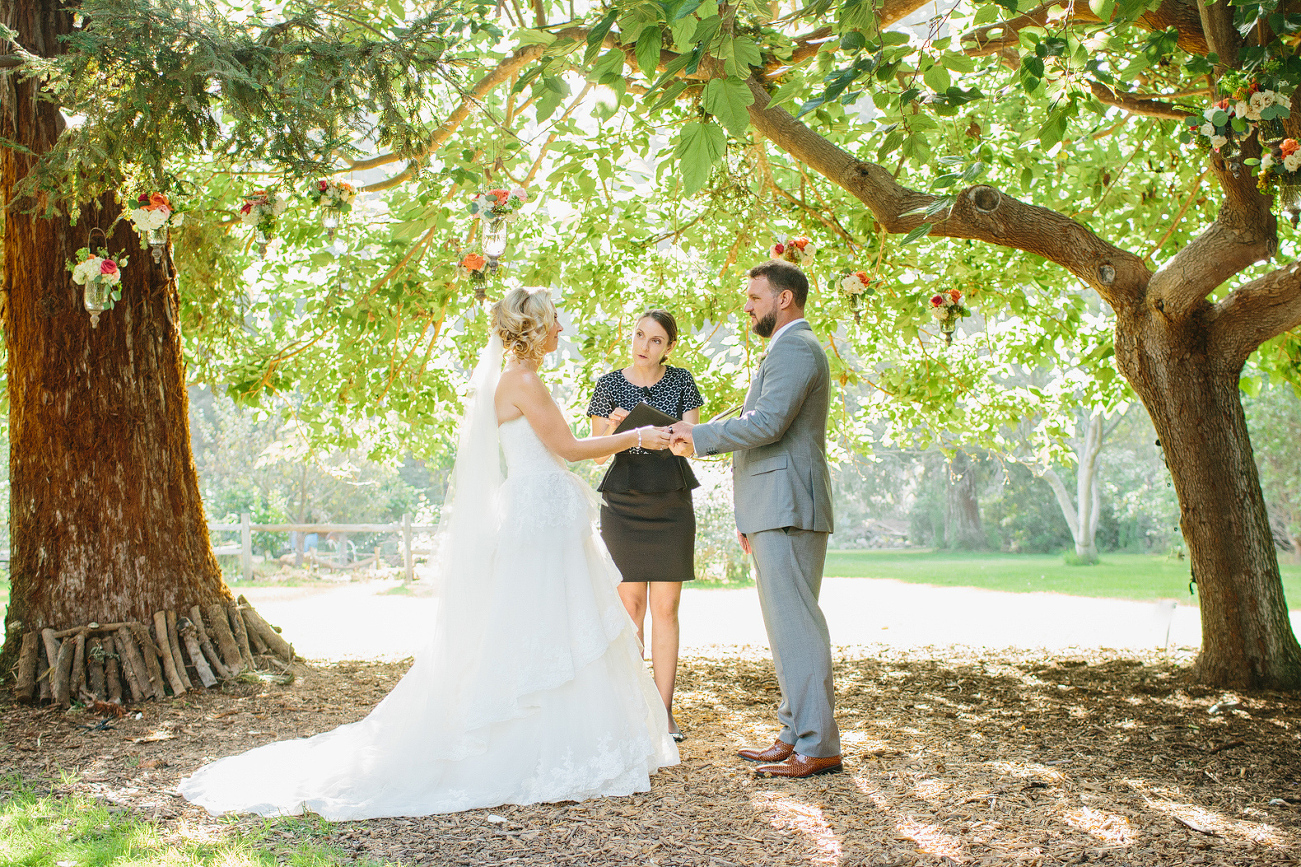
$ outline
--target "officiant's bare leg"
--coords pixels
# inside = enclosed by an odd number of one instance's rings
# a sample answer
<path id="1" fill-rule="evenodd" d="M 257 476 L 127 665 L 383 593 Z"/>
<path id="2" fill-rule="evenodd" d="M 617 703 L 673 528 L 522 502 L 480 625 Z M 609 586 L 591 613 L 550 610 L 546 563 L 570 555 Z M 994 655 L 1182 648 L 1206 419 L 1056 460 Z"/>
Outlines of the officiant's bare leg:
<path id="1" fill-rule="evenodd" d="M 818 602 L 828 534 L 788 528 L 748 534 L 757 570 L 757 588 L 782 696 L 778 716 L 783 728 L 778 739 L 793 746 L 798 754 L 818 759 L 840 754 L 839 730 L 834 719 L 834 697 L 829 632 Z"/>
<path id="2" fill-rule="evenodd" d="M 651 654 L 654 679 L 669 716 L 670 732 L 674 734 L 680 733 L 672 712 L 680 639 L 679 610 L 682 587 L 680 582 L 649 582 L 649 604 L 651 615 Z"/>
<path id="3" fill-rule="evenodd" d="M 644 658 L 645 652 L 644 629 L 644 623 L 647 606 L 648 582 L 623 582 L 618 585 L 618 593 L 630 618 L 636 627 L 637 639 Z"/>

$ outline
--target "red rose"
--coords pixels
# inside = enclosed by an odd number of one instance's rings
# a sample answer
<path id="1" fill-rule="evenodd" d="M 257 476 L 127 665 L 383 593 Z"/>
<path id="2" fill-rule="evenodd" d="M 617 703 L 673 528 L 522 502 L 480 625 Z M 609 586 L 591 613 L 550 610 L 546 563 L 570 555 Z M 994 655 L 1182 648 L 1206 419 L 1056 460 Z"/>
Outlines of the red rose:
<path id="1" fill-rule="evenodd" d="M 780 256 L 784 254 L 785 250 L 785 245 L 781 243 L 776 243 L 773 248 L 773 252 L 776 256 Z"/>
<path id="2" fill-rule="evenodd" d="M 328 182 L 325 180 L 320 180 L 319 183 L 319 190 L 324 193 L 328 188 Z"/>
<path id="3" fill-rule="evenodd" d="M 944 297 L 938 294 L 933 296 L 930 300 L 931 305 L 934 307 L 939 307 L 943 306 L 944 302 Z"/>
<path id="4" fill-rule="evenodd" d="M 118 267 L 113 260 L 105 258 L 101 262 L 100 270 L 102 275 L 110 276 L 118 273 Z"/>
<path id="5" fill-rule="evenodd" d="M 254 204 L 250 201 L 246 201 L 244 205 L 240 209 L 240 214 L 249 214 Z"/>

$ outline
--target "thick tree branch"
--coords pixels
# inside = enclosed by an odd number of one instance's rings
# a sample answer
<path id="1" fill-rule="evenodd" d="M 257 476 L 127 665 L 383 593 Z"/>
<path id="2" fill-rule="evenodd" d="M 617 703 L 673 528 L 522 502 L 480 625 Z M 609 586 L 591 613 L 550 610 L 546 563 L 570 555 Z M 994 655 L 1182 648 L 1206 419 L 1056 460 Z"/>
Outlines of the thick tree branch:
<path id="1" fill-rule="evenodd" d="M 1105 241 L 1080 224 L 1057 212 L 1024 203 L 982 184 L 961 191 L 947 215 L 935 217 L 931 235 L 971 239 L 1030 252 L 1056 262 L 1099 293 L 1113 307 L 1138 303 L 1151 274 L 1140 258 Z M 885 230 L 896 233 L 909 231 L 926 221 L 919 212 L 937 201 L 937 197 L 903 187 L 881 166 L 857 159 L 806 127 L 781 108 L 769 107 L 769 95 L 756 75 L 747 80 L 756 101 L 748 108 L 753 125 L 777 146 L 865 203 Z"/>
<path id="2" fill-rule="evenodd" d="M 1100 19 L 1090 11 L 1088 5 L 1077 0 L 1054 0 L 1011 20 L 984 26 L 963 34 L 959 39 L 965 53 L 971 56 L 982 56 L 999 53 L 1018 44 L 1020 30 L 1028 27 L 1045 25 L 1053 9 L 1066 8 L 1071 10 L 1064 15 L 1066 22 L 1098 23 Z M 1186 0 L 1164 0 L 1158 8 L 1140 16 L 1137 22 L 1151 32 L 1176 27 L 1179 47 L 1190 54 L 1205 55 L 1208 49 L 1197 5 Z"/>
<path id="3" fill-rule="evenodd" d="M 475 107 L 497 88 L 506 83 L 523 68 L 541 57 L 544 46 L 535 44 L 519 48 L 476 82 L 470 89 L 463 94 L 461 102 L 432 133 L 418 160 L 434 152 L 446 142 Z M 353 171 L 361 171 L 395 162 L 403 158 L 393 154 L 385 154 L 363 160 L 348 163 Z M 580 42 L 585 31 L 574 30 L 559 32 L 558 37 L 571 37 L 577 32 Z"/>
<path id="4" fill-rule="evenodd" d="M 1097 81 L 1092 81 L 1090 85 L 1091 93 L 1103 104 L 1117 107 L 1134 114 L 1164 119 L 1181 121 L 1191 114 L 1168 103 L 1113 89 Z"/>
<path id="5" fill-rule="evenodd" d="M 1227 0 L 1196 0 L 1202 26 L 1202 30 L 1206 37 L 1208 53 L 1214 53 L 1218 55 L 1217 71 L 1222 74 L 1226 70 L 1237 68 L 1242 39 L 1234 25 L 1233 18 L 1234 13 Z"/>
<path id="6" fill-rule="evenodd" d="M 1265 341 L 1301 325 L 1301 262 L 1295 261 L 1238 288 L 1212 308 L 1209 319 L 1211 356 L 1225 359 L 1238 367 Z"/>
<path id="7" fill-rule="evenodd" d="M 1277 250 L 1277 219 L 1272 210 L 1273 199 L 1257 190 L 1255 175 L 1240 162 L 1240 158 L 1259 156 L 1259 146 L 1253 137 L 1246 141 L 1239 160 L 1228 162 L 1216 153 L 1211 156 L 1211 168 L 1221 183 L 1225 198 L 1214 222 L 1200 235 L 1184 247 L 1153 276 L 1149 285 L 1147 303 L 1171 321 L 1180 321 L 1203 306 L 1207 296 L 1225 281 L 1252 264 L 1271 258 Z"/>

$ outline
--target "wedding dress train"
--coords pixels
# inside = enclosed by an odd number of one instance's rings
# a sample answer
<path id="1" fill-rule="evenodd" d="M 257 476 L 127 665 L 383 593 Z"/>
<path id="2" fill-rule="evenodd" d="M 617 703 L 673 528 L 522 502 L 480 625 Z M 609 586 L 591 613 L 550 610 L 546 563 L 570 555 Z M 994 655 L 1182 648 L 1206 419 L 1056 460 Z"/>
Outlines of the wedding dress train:
<path id="1" fill-rule="evenodd" d="M 633 627 L 617 595 L 618 573 L 594 529 L 595 498 L 590 488 L 547 449 L 522 417 L 492 430 L 493 452 L 499 435 L 508 470 L 503 482 L 460 478 L 459 514 L 444 514 L 444 522 L 458 530 L 446 537 L 438 608 L 430 641 L 400 683 L 365 719 L 310 738 L 270 744 L 205 766 L 180 784 L 181 795 L 215 813 L 297 814 L 307 810 L 332 820 L 425 815 L 483 807 L 624 795 L 649 789 L 649 774 L 679 760 L 662 702 L 643 663 Z M 462 437 L 466 452 L 484 445 Z M 474 504 L 474 496 L 495 501 Z"/>

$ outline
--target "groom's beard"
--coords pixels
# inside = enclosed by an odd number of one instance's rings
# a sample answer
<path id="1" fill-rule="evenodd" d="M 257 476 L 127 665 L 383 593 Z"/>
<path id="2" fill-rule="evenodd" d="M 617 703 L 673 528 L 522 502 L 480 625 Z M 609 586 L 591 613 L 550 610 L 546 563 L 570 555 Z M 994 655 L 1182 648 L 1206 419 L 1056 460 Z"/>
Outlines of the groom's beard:
<path id="1" fill-rule="evenodd" d="M 763 338 L 768 338 L 773 334 L 776 328 L 776 322 L 777 318 L 775 312 L 771 312 L 762 318 L 757 320 L 752 327 L 754 333 Z"/>

